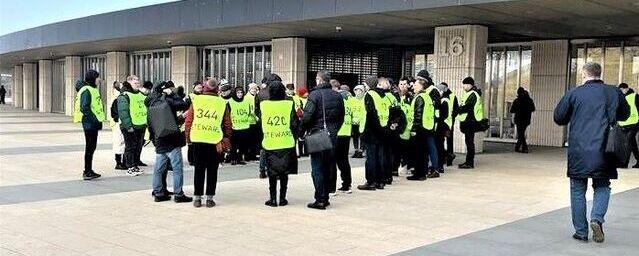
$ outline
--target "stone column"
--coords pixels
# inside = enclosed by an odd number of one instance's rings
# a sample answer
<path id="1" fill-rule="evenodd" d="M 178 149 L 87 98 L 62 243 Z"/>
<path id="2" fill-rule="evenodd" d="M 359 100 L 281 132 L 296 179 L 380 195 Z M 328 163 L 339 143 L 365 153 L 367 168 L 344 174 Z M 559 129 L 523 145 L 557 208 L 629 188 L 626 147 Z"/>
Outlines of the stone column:
<path id="1" fill-rule="evenodd" d="M 37 68 L 36 63 L 23 63 L 23 109 L 27 110 L 31 110 L 35 109 L 36 105 L 36 99 L 34 99 L 34 94 L 36 93 L 37 83 Z"/>
<path id="2" fill-rule="evenodd" d="M 197 48 L 194 46 L 176 46 L 171 48 L 171 79 L 176 86 L 184 86 L 186 93 L 190 92 L 193 83 L 197 81 L 198 77 L 198 65 Z"/>
<path id="3" fill-rule="evenodd" d="M 437 27 L 435 30 L 434 55 L 436 59 L 436 63 L 435 76 L 438 80 L 434 83 L 443 82 L 447 82 L 449 86 L 456 94 L 459 100 L 463 94 L 462 81 L 465 77 L 473 77 L 478 88 L 484 89 L 487 40 L 487 28 L 479 25 L 460 25 L 456 26 Z M 459 128 L 459 122 L 456 122 L 455 127 L 454 151 L 462 153 L 466 152 L 464 137 Z M 475 133 L 476 152 L 483 152 L 483 141 L 485 133 Z M 483 110 L 487 110 L 486 105 Z"/>
<path id="4" fill-rule="evenodd" d="M 554 109 L 558 102 L 565 93 L 567 86 L 569 55 L 569 44 L 568 40 L 548 40 L 544 41 L 534 41 L 532 45 L 530 94 L 536 105 L 536 110 L 533 114 L 531 125 L 528 131 L 529 136 L 528 143 L 533 145 L 554 146 L 562 146 L 564 139 L 564 128 L 555 124 L 553 120 L 553 115 Z"/>
<path id="5" fill-rule="evenodd" d="M 106 97 L 107 106 L 104 106 L 108 109 L 112 101 L 118 96 L 117 91 L 113 90 L 113 86 L 112 85 L 114 81 L 122 82 L 126 81 L 126 76 L 127 78 L 129 72 L 128 67 L 127 56 L 126 52 L 107 52 L 106 57 L 106 73 L 107 74 L 103 75 L 104 82 L 103 82 L 107 89 L 107 95 L 102 95 L 102 97 Z"/>
<path id="6" fill-rule="evenodd" d="M 306 42 L 305 38 L 279 38 L 272 40 L 272 73 L 278 74 L 283 80 L 284 84 L 291 83 L 295 84 L 295 86 L 306 85 L 307 79 L 307 63 Z"/>
<path id="7" fill-rule="evenodd" d="M 52 109 L 52 60 L 39 60 L 38 77 L 38 100 L 39 104 L 38 106 L 39 112 L 45 112 L 49 113 Z"/>
<path id="8" fill-rule="evenodd" d="M 14 65 L 13 73 L 13 77 L 12 75 L 13 80 L 12 99 L 14 107 L 18 108 L 22 108 L 23 106 L 23 67 L 19 65 L 15 66 Z"/>
<path id="9" fill-rule="evenodd" d="M 65 95 L 65 114 L 70 116 L 73 114 L 74 104 L 76 94 L 75 85 L 77 81 L 83 79 L 82 69 L 81 62 L 81 58 L 77 56 L 67 56 L 65 58 L 64 79 L 65 83 L 64 87 Z"/>

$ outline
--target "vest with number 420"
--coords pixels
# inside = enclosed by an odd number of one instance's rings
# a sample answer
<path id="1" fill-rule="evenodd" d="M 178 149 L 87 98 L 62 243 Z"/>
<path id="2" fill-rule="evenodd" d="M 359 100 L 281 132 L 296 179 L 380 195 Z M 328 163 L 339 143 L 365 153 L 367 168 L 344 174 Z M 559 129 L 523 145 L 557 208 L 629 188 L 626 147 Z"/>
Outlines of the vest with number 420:
<path id="1" fill-rule="evenodd" d="M 637 94 L 636 93 L 632 93 L 625 96 L 625 100 L 626 100 L 630 107 L 630 115 L 627 119 L 623 121 L 619 121 L 618 124 L 621 126 L 625 126 L 636 125 L 639 121 L 639 114 L 638 110 L 636 106 L 636 98 Z"/>
<path id="2" fill-rule="evenodd" d="M 263 136 L 262 145 L 265 150 L 277 150 L 291 148 L 295 148 L 295 140 L 290 127 L 291 119 L 291 110 L 293 112 L 294 102 L 290 100 L 285 100 L 275 101 L 268 100 L 260 102 L 261 120 L 261 125 L 263 132 Z"/>
<path id="3" fill-rule="evenodd" d="M 226 101 L 219 96 L 209 95 L 196 95 L 192 97 L 193 115 L 193 120 L 190 131 L 190 136 L 189 138 L 191 142 L 195 142 L 213 144 L 219 143 L 223 137 L 222 125 L 224 113 L 226 109 Z"/>
<path id="4" fill-rule="evenodd" d="M 229 104 L 231 112 L 232 126 L 232 130 L 245 130 L 249 128 L 251 123 L 251 104 L 245 97 L 242 101 L 238 102 L 233 99 L 229 100 Z"/>
<path id="5" fill-rule="evenodd" d="M 476 98 L 476 101 L 474 106 L 473 107 L 473 111 L 475 119 L 474 121 L 479 121 L 483 119 L 483 105 L 481 97 L 476 91 L 472 90 L 469 91 L 464 93 L 461 99 L 461 104 L 459 105 L 465 106 L 467 100 L 470 95 L 474 94 Z M 467 121 L 466 120 L 468 114 L 467 113 L 463 113 L 458 115 L 458 120 L 461 122 Z"/>
<path id="6" fill-rule="evenodd" d="M 90 95 L 91 101 L 91 111 L 97 119 L 97 120 L 101 122 L 105 120 L 105 115 L 100 93 L 98 89 L 88 85 L 85 85 L 77 92 L 74 103 L 73 122 L 77 123 L 82 121 L 83 115 L 81 111 L 81 95 L 85 92 L 83 91 L 88 91 Z"/>
<path id="7" fill-rule="evenodd" d="M 132 124 L 137 126 L 146 125 L 147 121 L 147 109 L 144 103 L 146 97 L 141 93 L 137 92 L 139 93 L 124 92 L 127 97 L 128 97 L 129 101 L 129 111 L 131 118 Z"/>

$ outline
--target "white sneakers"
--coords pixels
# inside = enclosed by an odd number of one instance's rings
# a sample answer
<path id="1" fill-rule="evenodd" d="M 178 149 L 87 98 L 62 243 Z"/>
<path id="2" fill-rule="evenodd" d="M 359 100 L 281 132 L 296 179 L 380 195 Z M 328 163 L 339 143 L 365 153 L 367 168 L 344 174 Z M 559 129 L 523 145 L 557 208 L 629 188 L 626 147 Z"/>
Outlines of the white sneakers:
<path id="1" fill-rule="evenodd" d="M 133 168 L 129 168 L 126 172 L 126 174 L 132 177 L 133 177 L 140 175 L 145 173 L 137 167 L 131 167 Z"/>

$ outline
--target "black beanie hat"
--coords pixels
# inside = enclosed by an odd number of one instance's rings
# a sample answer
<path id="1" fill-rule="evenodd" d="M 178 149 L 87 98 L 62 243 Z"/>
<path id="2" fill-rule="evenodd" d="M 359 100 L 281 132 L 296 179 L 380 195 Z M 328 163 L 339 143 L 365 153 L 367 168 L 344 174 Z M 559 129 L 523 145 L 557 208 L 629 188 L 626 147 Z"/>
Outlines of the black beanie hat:
<path id="1" fill-rule="evenodd" d="M 419 71 L 416 78 L 425 80 L 429 81 L 431 80 L 429 72 L 425 69 L 424 69 L 420 71 Z"/>
<path id="2" fill-rule="evenodd" d="M 471 77 L 467 77 L 463 79 L 462 84 L 469 84 L 474 86 L 475 84 L 475 82 L 473 78 Z"/>

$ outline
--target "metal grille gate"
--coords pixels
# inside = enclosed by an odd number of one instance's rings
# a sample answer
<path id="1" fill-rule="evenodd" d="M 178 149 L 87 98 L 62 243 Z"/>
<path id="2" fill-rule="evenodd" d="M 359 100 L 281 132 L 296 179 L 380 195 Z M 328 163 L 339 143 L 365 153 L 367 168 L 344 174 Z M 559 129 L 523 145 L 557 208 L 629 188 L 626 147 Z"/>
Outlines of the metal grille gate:
<path id="1" fill-rule="evenodd" d="M 156 50 L 130 53 L 129 58 L 129 73 L 133 75 L 137 75 L 141 81 L 150 81 L 154 83 L 171 80 L 171 49 L 164 49 L 162 50 Z"/>
<path id="2" fill-rule="evenodd" d="M 271 47 L 270 42 L 261 42 L 259 43 L 254 43 L 230 45 L 210 46 L 205 47 L 200 51 L 201 59 L 201 77 L 204 78 L 208 76 L 220 79 L 227 79 L 230 85 L 234 85 L 245 86 L 253 82 L 259 83 L 265 75 L 271 73 Z"/>
<path id="3" fill-rule="evenodd" d="M 57 113 L 65 113 L 65 80 L 64 76 L 65 72 L 65 59 L 59 60 L 53 60 L 52 71 L 52 112 Z"/>

